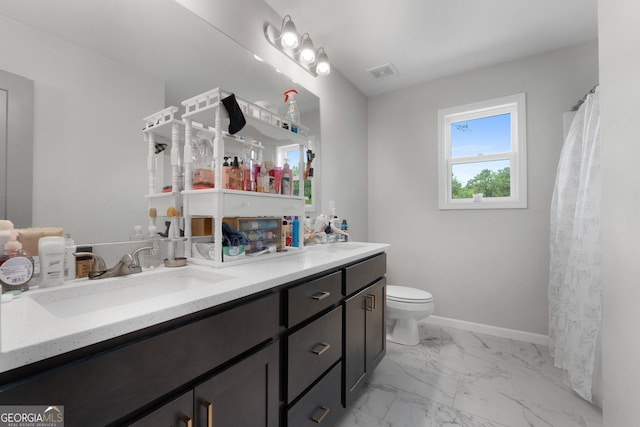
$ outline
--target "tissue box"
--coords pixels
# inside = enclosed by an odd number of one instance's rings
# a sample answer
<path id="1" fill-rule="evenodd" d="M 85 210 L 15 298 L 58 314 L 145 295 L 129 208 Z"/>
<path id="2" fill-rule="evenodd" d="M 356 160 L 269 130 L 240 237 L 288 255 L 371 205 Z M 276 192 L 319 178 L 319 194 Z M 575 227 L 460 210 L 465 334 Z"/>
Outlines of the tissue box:
<path id="1" fill-rule="evenodd" d="M 222 255 L 223 261 L 230 261 L 245 257 L 245 246 L 223 246 L 222 249 L 223 257 Z"/>

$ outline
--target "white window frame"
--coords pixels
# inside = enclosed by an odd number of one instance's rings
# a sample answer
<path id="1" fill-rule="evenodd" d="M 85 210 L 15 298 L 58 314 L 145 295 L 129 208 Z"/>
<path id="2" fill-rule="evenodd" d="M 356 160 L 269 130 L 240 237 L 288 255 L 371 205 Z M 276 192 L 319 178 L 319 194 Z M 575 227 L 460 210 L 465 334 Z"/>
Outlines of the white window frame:
<path id="1" fill-rule="evenodd" d="M 526 148 L 526 98 L 524 92 L 514 95 L 443 109 L 438 111 L 438 165 L 439 187 L 439 209 L 482 209 L 527 208 L 527 171 Z M 510 113 L 511 123 L 511 152 L 497 153 L 451 158 L 451 123 L 498 115 Z M 497 160 L 510 160 L 510 197 L 476 197 L 472 199 L 452 199 L 452 166 L 458 164 L 492 161 Z"/>
<path id="2" fill-rule="evenodd" d="M 276 160 L 277 164 L 283 165 L 284 161 L 287 157 L 286 153 L 292 151 L 300 151 L 300 155 L 302 160 L 300 166 L 298 175 L 293 177 L 294 181 L 299 181 L 299 187 L 300 191 L 304 192 L 304 183 L 303 178 L 306 161 L 306 149 L 313 149 L 314 145 L 313 141 L 310 139 L 305 147 L 298 144 L 292 144 L 284 146 L 280 146 L 276 147 Z M 315 212 L 315 203 L 317 196 L 317 183 L 312 180 L 311 187 L 311 203 L 309 204 L 305 203 L 305 212 Z M 317 166 L 317 159 L 313 164 Z"/>

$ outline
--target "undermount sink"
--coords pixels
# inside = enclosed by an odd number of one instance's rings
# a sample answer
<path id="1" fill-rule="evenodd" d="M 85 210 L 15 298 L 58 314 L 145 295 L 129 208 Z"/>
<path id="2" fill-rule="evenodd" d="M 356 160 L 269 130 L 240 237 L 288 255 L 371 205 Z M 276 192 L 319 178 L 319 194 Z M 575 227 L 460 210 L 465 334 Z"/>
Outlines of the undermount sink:
<path id="1" fill-rule="evenodd" d="M 137 304 L 157 298 L 172 296 L 188 291 L 208 286 L 232 278 L 222 274 L 211 272 L 206 273 L 186 270 L 171 270 L 153 274 L 143 274 L 91 281 L 76 285 L 67 286 L 35 292 L 28 296 L 55 316 L 65 318 L 131 304 Z"/>

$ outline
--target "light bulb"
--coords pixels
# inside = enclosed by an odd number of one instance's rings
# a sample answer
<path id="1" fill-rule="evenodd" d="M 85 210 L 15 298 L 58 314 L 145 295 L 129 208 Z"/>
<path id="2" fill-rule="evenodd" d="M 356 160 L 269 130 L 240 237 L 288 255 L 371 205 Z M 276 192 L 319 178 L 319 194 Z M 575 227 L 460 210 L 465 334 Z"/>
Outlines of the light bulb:
<path id="1" fill-rule="evenodd" d="M 322 51 L 318 57 L 318 61 L 316 65 L 316 72 L 320 75 L 326 75 L 330 73 L 330 64 L 327 56 L 323 49 Z"/>
<path id="2" fill-rule="evenodd" d="M 305 33 L 302 37 L 304 38 L 301 48 L 300 55 L 300 59 L 307 64 L 311 64 L 315 62 L 316 56 L 314 47 L 309 35 Z M 306 34 L 306 39 L 305 37 Z"/>
<path id="3" fill-rule="evenodd" d="M 298 46 L 299 42 L 299 37 L 295 25 L 288 15 L 284 18 L 286 22 L 283 21 L 283 27 L 281 33 L 281 42 L 284 47 L 290 49 L 294 49 Z M 288 16 L 288 22 L 286 20 Z"/>

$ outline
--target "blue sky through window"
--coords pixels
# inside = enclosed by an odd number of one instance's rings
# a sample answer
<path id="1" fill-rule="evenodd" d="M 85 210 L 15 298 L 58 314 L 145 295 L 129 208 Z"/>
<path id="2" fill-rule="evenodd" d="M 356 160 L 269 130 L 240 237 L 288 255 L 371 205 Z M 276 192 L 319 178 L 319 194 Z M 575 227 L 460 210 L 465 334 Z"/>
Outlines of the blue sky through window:
<path id="1" fill-rule="evenodd" d="M 510 113 L 491 116 L 451 123 L 451 154 L 452 158 L 485 154 L 491 154 L 511 151 L 511 138 Z"/>
<path id="2" fill-rule="evenodd" d="M 483 117 L 476 119 L 460 121 L 451 123 L 451 157 L 455 158 L 508 152 L 511 151 L 511 115 L 507 113 L 498 115 Z M 495 172 L 509 166 L 509 160 L 500 160 L 498 161 L 491 161 L 456 164 L 452 165 L 452 173 L 463 186 L 484 169 L 489 169 Z"/>

